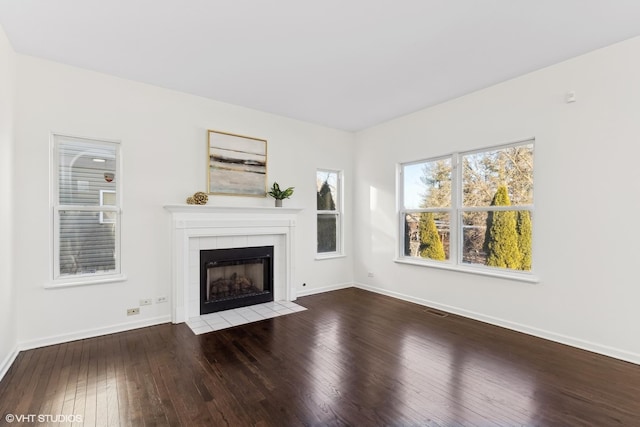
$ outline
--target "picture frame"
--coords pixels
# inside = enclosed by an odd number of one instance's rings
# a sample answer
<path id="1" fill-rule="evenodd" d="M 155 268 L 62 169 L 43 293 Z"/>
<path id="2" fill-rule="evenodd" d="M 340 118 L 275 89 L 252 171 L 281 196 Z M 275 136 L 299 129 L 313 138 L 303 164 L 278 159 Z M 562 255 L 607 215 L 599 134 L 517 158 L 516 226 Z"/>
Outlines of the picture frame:
<path id="1" fill-rule="evenodd" d="M 263 139 L 214 130 L 208 130 L 207 147 L 207 193 L 214 195 L 245 196 L 258 197 L 266 197 L 267 169 L 267 141 Z"/>

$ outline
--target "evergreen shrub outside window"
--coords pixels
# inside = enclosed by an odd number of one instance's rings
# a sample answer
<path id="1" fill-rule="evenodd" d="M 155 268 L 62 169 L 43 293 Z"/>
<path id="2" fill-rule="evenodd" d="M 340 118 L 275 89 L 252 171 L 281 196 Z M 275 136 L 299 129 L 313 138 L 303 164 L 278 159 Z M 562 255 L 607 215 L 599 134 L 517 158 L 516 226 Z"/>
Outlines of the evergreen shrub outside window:
<path id="1" fill-rule="evenodd" d="M 534 140 L 462 153 L 401 164 L 399 170 L 400 196 L 401 258 L 487 269 L 503 269 L 521 272 L 532 271 L 533 158 Z"/>
<path id="2" fill-rule="evenodd" d="M 341 225 L 342 221 L 341 214 L 341 193 L 342 189 L 341 185 L 342 175 L 340 171 L 324 170 L 318 170 L 316 178 L 317 190 L 317 253 L 320 255 L 338 255 L 342 253 L 341 242 Z"/>

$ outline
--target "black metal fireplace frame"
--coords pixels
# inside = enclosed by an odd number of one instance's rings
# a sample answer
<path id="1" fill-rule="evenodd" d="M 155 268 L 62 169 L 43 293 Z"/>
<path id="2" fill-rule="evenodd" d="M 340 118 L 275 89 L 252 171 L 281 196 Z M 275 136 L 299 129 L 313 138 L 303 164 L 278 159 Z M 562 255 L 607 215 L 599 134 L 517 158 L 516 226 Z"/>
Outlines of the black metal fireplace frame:
<path id="1" fill-rule="evenodd" d="M 261 246 L 259 247 L 247 247 L 220 249 L 204 250 L 200 250 L 200 315 L 205 314 L 253 305 L 273 301 L 274 299 L 273 260 L 274 246 Z M 233 261 L 256 260 L 264 260 L 263 265 L 264 293 L 256 295 L 244 296 L 216 301 L 207 302 L 205 296 L 207 292 L 207 269 L 211 266 L 219 263 L 226 264 Z"/>

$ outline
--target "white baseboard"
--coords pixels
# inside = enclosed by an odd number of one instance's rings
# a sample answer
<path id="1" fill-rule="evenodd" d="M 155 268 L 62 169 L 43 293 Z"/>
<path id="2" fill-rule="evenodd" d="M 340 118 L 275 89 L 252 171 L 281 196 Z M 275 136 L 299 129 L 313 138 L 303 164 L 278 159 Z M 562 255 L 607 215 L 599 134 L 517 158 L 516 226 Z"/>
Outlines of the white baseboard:
<path id="1" fill-rule="evenodd" d="M 349 282 L 349 283 L 336 284 L 317 288 L 297 290 L 297 297 L 307 296 L 327 292 L 342 289 L 354 287 L 353 283 Z"/>
<path id="2" fill-rule="evenodd" d="M 46 346 L 64 343 L 77 340 L 89 338 L 141 328 L 171 322 L 171 315 L 167 315 L 131 322 L 123 323 L 101 328 L 80 331 L 68 334 L 59 335 L 27 341 L 23 341 L 18 344 L 18 348 L 22 351 Z"/>
<path id="3" fill-rule="evenodd" d="M 12 365 L 19 353 L 19 349 L 17 344 L 9 353 L 0 363 L 0 381 L 2 380 Z"/>
<path id="4" fill-rule="evenodd" d="M 359 283 L 354 283 L 354 287 L 380 294 L 426 306 L 498 326 L 541 338 L 578 348 L 618 359 L 640 365 L 640 354 L 635 353 L 560 334 L 545 330 L 494 317 L 448 305 L 435 302 Z"/>

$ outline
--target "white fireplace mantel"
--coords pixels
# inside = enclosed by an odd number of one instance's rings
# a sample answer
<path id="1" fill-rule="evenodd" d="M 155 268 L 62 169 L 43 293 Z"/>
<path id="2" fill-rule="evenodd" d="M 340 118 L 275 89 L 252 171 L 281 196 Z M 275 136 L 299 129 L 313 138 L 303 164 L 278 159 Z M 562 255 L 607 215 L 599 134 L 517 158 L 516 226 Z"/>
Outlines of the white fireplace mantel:
<path id="1" fill-rule="evenodd" d="M 199 250 L 255 246 L 274 246 L 274 299 L 292 301 L 296 299 L 294 274 L 295 230 L 297 216 L 301 209 L 274 207 L 228 207 L 205 205 L 167 205 L 163 207 L 172 214 L 172 323 L 180 323 L 199 315 Z"/>

